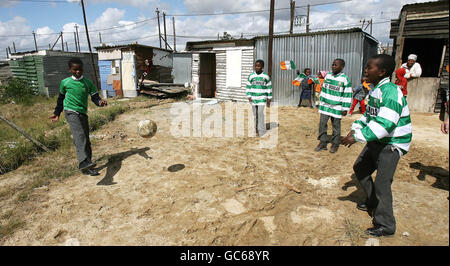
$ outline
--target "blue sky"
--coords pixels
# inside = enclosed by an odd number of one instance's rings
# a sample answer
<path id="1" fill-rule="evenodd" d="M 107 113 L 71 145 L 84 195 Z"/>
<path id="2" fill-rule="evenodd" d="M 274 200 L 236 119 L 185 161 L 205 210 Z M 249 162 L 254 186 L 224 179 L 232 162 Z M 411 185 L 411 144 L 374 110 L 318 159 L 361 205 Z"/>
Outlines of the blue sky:
<path id="1" fill-rule="evenodd" d="M 98 29 L 102 29 L 102 41 L 108 44 L 120 44 L 129 43 L 134 40 L 142 44 L 159 46 L 157 21 L 153 20 L 137 24 L 132 23 L 149 19 L 156 16 L 155 9 L 166 10 L 167 14 L 204 13 L 214 13 L 240 11 L 263 10 L 269 9 L 269 0 L 236 0 L 232 1 L 220 0 L 85 0 L 85 4 L 90 35 L 93 47 L 99 45 Z M 81 7 L 78 3 L 59 2 L 65 0 L 24 0 L 18 1 L 0 0 L 0 59 L 4 59 L 6 55 L 5 48 L 15 43 L 18 51 L 33 50 L 34 46 L 32 31 L 36 31 L 38 36 L 38 45 L 40 49 L 48 48 L 49 43 L 54 43 L 60 31 L 64 31 L 64 41 L 68 42 L 70 50 L 75 48 L 73 36 L 74 24 L 84 25 Z M 313 0 L 309 1 L 297 0 L 296 5 L 301 6 L 307 3 L 316 4 L 334 2 L 341 3 L 311 6 L 311 27 L 312 31 L 347 28 L 361 25 L 360 20 L 372 18 L 375 22 L 373 35 L 379 40 L 385 43 L 389 41 L 390 20 L 397 17 L 402 5 L 417 2 L 425 2 L 420 0 Z M 177 45 L 178 50 L 183 49 L 186 41 L 193 40 L 210 39 L 218 34 L 222 35 L 225 31 L 238 38 L 242 33 L 246 37 L 251 37 L 257 34 L 268 34 L 268 12 L 262 13 L 242 14 L 236 15 L 175 17 L 176 21 Z M 275 32 L 285 32 L 289 30 L 289 10 L 280 10 L 275 13 Z M 169 43 L 173 46 L 171 17 L 167 16 L 167 30 Z M 81 25 L 80 30 L 80 39 L 83 52 L 87 50 L 87 42 Z M 276 8 L 289 8 L 289 0 L 276 0 Z M 302 15 L 306 13 L 305 8 L 296 8 L 296 15 Z M 305 27 L 296 27 L 293 32 L 300 33 L 305 31 Z M 55 1 L 55 3 L 43 2 L 29 2 L 32 1 Z"/>

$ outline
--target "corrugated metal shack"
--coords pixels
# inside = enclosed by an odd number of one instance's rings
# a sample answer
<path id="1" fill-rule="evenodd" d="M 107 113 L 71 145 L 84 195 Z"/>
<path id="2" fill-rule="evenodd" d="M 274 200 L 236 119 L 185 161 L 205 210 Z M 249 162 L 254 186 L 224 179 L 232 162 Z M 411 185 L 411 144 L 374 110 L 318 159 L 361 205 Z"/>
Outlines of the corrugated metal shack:
<path id="1" fill-rule="evenodd" d="M 391 21 L 391 25 L 390 38 L 394 39 L 394 50 L 393 55 L 401 59 L 396 61 L 396 66 L 398 67 L 407 60 L 408 55 L 412 53 L 418 56 L 417 62 L 421 65 L 423 71 L 421 77 L 408 82 L 408 102 L 410 110 L 424 112 L 439 112 L 442 107 L 441 102 L 449 88 L 448 77 L 448 72 L 442 69 L 449 64 L 448 57 L 449 59 L 448 47 L 449 41 L 449 0 L 404 5 L 399 15 L 399 18 Z M 403 20 L 403 33 L 399 30 Z"/>
<path id="2" fill-rule="evenodd" d="M 1 61 L 0 64 L 0 85 L 4 84 L 6 82 L 11 78 L 12 78 L 12 74 L 9 63 L 6 61 Z"/>
<path id="3" fill-rule="evenodd" d="M 315 32 L 302 34 L 284 35 L 274 36 L 273 45 L 272 82 L 274 100 L 280 105 L 297 105 L 300 97 L 300 90 L 296 87 L 292 85 L 292 81 L 296 76 L 295 70 L 281 70 L 280 62 L 289 60 L 293 60 L 297 68 L 302 72 L 304 68 L 311 68 L 312 74 L 317 74 L 318 71 L 324 70 L 331 71 L 331 65 L 333 60 L 337 58 L 345 59 L 346 65 L 343 71 L 348 75 L 354 87 L 359 84 L 366 64 L 369 58 L 373 55 L 377 54 L 378 45 L 378 41 L 370 35 L 358 28 L 344 30 Z M 266 63 L 265 67 L 267 70 L 268 50 L 268 37 L 255 37 L 255 59 L 263 59 Z"/>
<path id="4" fill-rule="evenodd" d="M 95 47 L 99 55 L 100 73 L 103 94 L 114 95 L 122 92 L 124 97 L 137 97 L 137 91 L 138 83 L 146 69 L 145 59 L 152 63 L 150 72 L 145 79 L 156 81 L 162 83 L 172 83 L 173 81 L 171 74 L 173 64 L 172 57 L 172 51 L 145 45 L 135 44 L 127 44 L 129 45 L 107 46 Z"/>
<path id="5" fill-rule="evenodd" d="M 192 81 L 196 97 L 207 98 L 216 98 L 222 100 L 243 101 L 247 101 L 245 95 L 245 86 L 248 76 L 253 72 L 254 54 L 254 41 L 246 39 L 240 39 L 236 40 L 217 40 L 194 42 L 186 42 L 186 50 L 192 54 Z"/>
<path id="6" fill-rule="evenodd" d="M 300 71 L 307 67 L 311 68 L 313 75 L 322 70 L 331 70 L 332 61 L 337 58 L 343 58 L 346 62 L 345 73 L 349 76 L 355 86 L 359 83 L 363 73 L 363 69 L 370 56 L 377 54 L 378 41 L 368 34 L 364 32 L 359 28 L 345 30 L 317 32 L 305 34 L 282 35 L 274 36 L 273 45 L 272 81 L 274 100 L 280 105 L 298 105 L 300 94 L 299 89 L 291 84 L 297 75 L 295 70 L 281 70 L 279 62 L 293 60 Z M 267 71 L 268 53 L 268 36 L 262 36 L 251 39 L 223 40 L 196 42 L 187 42 L 186 50 L 192 52 L 192 83 L 198 87 L 199 97 L 208 98 L 214 97 L 221 100 L 247 101 L 245 94 L 245 86 L 248 76 L 252 73 L 254 62 L 258 59 L 263 59 L 266 64 L 265 68 Z"/>
<path id="7" fill-rule="evenodd" d="M 71 75 L 68 69 L 68 62 L 71 57 L 78 57 L 84 62 L 84 76 L 93 81 L 95 80 L 93 70 L 89 53 L 81 53 L 45 50 L 34 52 L 24 52 L 11 54 L 9 64 L 14 77 L 20 78 L 28 81 L 29 85 L 37 89 L 40 94 L 51 97 L 59 93 L 60 82 Z M 94 54 L 94 59 L 97 73 L 98 73 L 97 58 L 97 54 Z"/>

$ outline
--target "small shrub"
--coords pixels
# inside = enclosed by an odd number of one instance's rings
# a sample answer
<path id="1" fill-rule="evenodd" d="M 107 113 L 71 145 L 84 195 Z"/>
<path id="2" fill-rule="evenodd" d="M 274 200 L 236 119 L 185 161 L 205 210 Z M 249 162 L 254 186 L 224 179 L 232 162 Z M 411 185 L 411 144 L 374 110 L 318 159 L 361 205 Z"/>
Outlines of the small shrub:
<path id="1" fill-rule="evenodd" d="M 30 104 L 33 96 L 37 94 L 37 90 L 28 85 L 27 81 L 22 79 L 13 78 L 5 85 L 0 86 L 0 103 L 9 103 L 13 101 L 20 104 Z"/>

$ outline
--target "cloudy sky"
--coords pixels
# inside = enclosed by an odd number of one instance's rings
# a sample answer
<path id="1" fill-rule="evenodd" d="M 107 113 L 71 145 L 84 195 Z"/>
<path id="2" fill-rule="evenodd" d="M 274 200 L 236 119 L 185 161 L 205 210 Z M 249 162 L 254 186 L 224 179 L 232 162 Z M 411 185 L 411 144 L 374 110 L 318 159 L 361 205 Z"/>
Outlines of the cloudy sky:
<path id="1" fill-rule="evenodd" d="M 222 35 L 226 32 L 237 38 L 243 36 L 247 38 L 268 33 L 270 0 L 235 0 L 231 1 L 221 0 L 85 0 L 87 22 L 92 46 L 98 46 L 101 33 L 102 42 L 109 44 L 125 44 L 135 41 L 141 44 L 159 46 L 158 24 L 155 9 L 166 12 L 166 26 L 169 44 L 173 46 L 173 29 L 172 18 L 175 18 L 177 42 L 177 50 L 184 49 L 186 41 L 216 39 L 218 34 Z M 82 9 L 79 0 L 0 0 L 0 59 L 6 59 L 6 49 L 9 45 L 12 51 L 14 42 L 18 52 L 34 50 L 34 41 L 32 32 L 36 32 L 36 39 L 39 49 L 48 49 L 49 44 L 53 46 L 61 31 L 70 51 L 75 49 L 74 35 L 75 25 L 79 25 L 80 44 L 83 51 L 88 51 Z M 389 38 L 390 20 L 398 17 L 401 7 L 405 4 L 428 1 L 420 0 L 296 0 L 295 16 L 306 15 L 306 5 L 310 3 L 310 31 L 318 31 L 356 27 L 361 27 L 361 20 L 373 19 L 373 36 L 383 43 L 392 42 Z M 289 31 L 290 17 L 290 0 L 275 0 L 275 33 L 285 33 Z M 295 34 L 305 32 L 305 26 L 294 27 Z M 55 49 L 61 49 L 61 42 L 57 42 Z M 164 32 L 161 12 L 161 31 Z M 260 11 L 262 12 L 237 13 L 237 12 Z"/>

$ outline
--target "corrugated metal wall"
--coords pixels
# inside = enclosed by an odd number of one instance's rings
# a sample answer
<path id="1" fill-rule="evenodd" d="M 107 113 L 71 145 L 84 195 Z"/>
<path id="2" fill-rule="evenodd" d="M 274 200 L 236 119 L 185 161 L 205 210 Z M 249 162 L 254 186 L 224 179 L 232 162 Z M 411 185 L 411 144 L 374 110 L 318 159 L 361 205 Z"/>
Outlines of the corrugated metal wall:
<path id="1" fill-rule="evenodd" d="M 273 53 L 272 80 L 274 100 L 280 105 L 298 105 L 300 95 L 298 87 L 292 86 L 292 81 L 297 76 L 295 70 L 281 70 L 280 65 L 280 61 L 293 60 L 298 68 L 301 72 L 305 68 L 311 68 L 313 74 L 317 74 L 318 71 L 323 70 L 331 71 L 332 61 L 337 58 L 345 59 L 346 65 L 343 72 L 348 75 L 355 87 L 359 83 L 363 69 L 363 63 L 369 55 L 364 53 L 364 43 L 367 38 L 363 32 L 331 32 L 314 35 L 314 34 L 295 36 L 286 36 L 274 37 L 273 42 Z M 261 37 L 256 39 L 255 44 L 255 60 L 262 59 L 267 63 L 268 57 L 268 37 Z M 377 43 L 371 40 L 368 45 L 367 51 L 373 51 L 372 46 L 376 47 Z M 267 70 L 267 64 L 264 69 Z"/>
<path id="2" fill-rule="evenodd" d="M 51 55 L 43 57 L 44 80 L 44 84 L 46 92 L 44 94 L 50 97 L 58 94 L 59 90 L 60 82 L 64 79 L 71 76 L 68 67 L 68 62 L 71 57 L 78 57 L 82 60 L 83 64 L 84 71 L 83 75 L 95 83 L 95 78 L 91 61 L 89 53 L 74 53 L 63 56 L 51 56 Z M 95 70 L 97 73 L 98 84 L 100 84 L 100 78 L 98 66 L 98 58 L 97 54 L 94 54 L 94 60 Z"/>
<path id="3" fill-rule="evenodd" d="M 38 56 L 34 55 L 32 56 L 27 56 L 14 60 L 9 61 L 12 73 L 14 77 L 26 80 L 30 86 L 39 91 L 40 94 L 46 95 L 46 91 L 44 87 L 44 81 L 43 60 L 43 56 Z"/>

